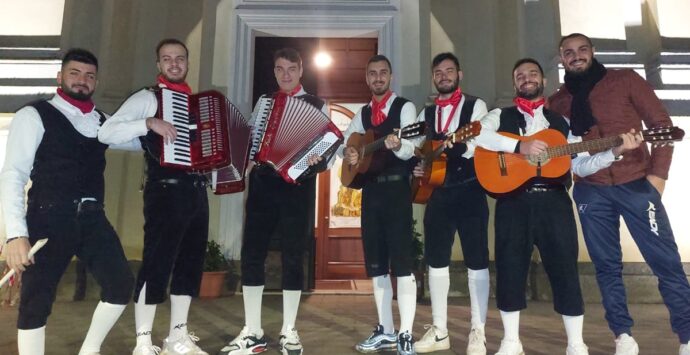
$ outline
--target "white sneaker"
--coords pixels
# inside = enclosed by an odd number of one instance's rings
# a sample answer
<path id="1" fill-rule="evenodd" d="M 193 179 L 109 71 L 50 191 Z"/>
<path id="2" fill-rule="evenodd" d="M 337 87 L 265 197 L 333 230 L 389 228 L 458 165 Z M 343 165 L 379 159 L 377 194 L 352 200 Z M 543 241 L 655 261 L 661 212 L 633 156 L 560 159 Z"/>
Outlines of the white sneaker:
<path id="1" fill-rule="evenodd" d="M 569 345 L 568 346 L 566 350 L 566 355 L 589 355 L 588 351 L 588 347 L 583 343 L 579 343 L 581 344 Z"/>
<path id="2" fill-rule="evenodd" d="M 247 326 L 245 326 L 235 339 L 234 339 L 227 345 L 221 349 L 218 355 L 246 355 L 257 354 L 265 351 L 268 349 L 266 340 L 264 338 L 262 329 L 259 334 L 250 333 Z"/>
<path id="3" fill-rule="evenodd" d="M 195 344 L 200 340 L 192 332 L 186 335 L 174 340 L 165 339 L 161 354 L 159 355 L 210 355 Z"/>
<path id="4" fill-rule="evenodd" d="M 685 343 L 687 344 L 681 344 L 679 350 L 679 355 L 690 355 L 690 343 Z"/>
<path id="5" fill-rule="evenodd" d="M 437 327 L 433 325 L 427 324 L 423 328 L 428 329 L 422 338 L 415 342 L 414 345 L 415 351 L 419 353 L 427 353 L 441 350 L 445 350 L 450 349 L 449 335 L 447 330 L 442 330 Z"/>
<path id="6" fill-rule="evenodd" d="M 627 334 L 623 333 L 615 340 L 616 346 L 616 350 L 615 355 L 639 355 L 639 349 L 638 345 L 634 339 L 634 338 Z"/>
<path id="7" fill-rule="evenodd" d="M 297 330 L 293 328 L 285 333 L 281 333 L 279 338 L 280 350 L 282 355 L 302 355 L 303 351 L 303 347 L 300 340 Z"/>
<path id="8" fill-rule="evenodd" d="M 140 345 L 135 347 L 132 353 L 132 355 L 157 355 L 159 354 L 161 350 L 159 347 L 151 345 Z"/>
<path id="9" fill-rule="evenodd" d="M 501 341 L 501 345 L 498 351 L 495 355 L 525 355 L 523 348 L 519 340 L 507 340 L 505 339 Z"/>
<path id="10" fill-rule="evenodd" d="M 468 342 L 466 354 L 469 355 L 486 355 L 487 351 L 486 346 L 486 339 L 485 334 L 483 329 L 473 327 L 470 332 L 468 338 Z"/>

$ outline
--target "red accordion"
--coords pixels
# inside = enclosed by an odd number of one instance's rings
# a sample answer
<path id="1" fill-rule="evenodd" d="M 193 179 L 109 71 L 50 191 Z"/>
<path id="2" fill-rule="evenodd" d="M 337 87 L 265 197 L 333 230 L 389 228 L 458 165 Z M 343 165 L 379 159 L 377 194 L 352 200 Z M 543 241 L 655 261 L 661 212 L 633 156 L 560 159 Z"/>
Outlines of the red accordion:
<path id="1" fill-rule="evenodd" d="M 309 170 L 307 160 L 310 155 L 318 155 L 328 160 L 343 141 L 343 135 L 336 125 L 320 110 L 309 103 L 298 98 L 291 97 L 283 93 L 278 93 L 271 97 L 264 96 L 257 102 L 252 119 L 255 131 L 249 158 L 260 164 L 267 164 L 271 166 L 289 183 L 295 183 L 297 179 Z"/>
<path id="2" fill-rule="evenodd" d="M 207 91 L 191 95 L 163 88 L 156 91 L 159 107 L 160 118 L 172 124 L 177 130 L 177 139 L 170 144 L 162 142 L 160 161 L 161 165 L 181 169 L 200 172 L 213 172 L 213 176 L 220 175 L 222 183 L 215 186 L 216 193 L 226 193 L 244 190 L 244 171 L 246 166 L 251 138 L 251 128 L 242 114 L 224 95 L 216 91 Z M 240 171 L 237 177 L 235 171 Z"/>

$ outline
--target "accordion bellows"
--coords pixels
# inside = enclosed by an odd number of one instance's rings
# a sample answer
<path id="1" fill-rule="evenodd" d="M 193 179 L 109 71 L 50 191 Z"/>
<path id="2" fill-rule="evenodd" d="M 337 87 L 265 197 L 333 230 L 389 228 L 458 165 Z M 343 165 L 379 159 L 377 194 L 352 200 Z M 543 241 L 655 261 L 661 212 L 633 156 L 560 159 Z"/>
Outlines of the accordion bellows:
<path id="1" fill-rule="evenodd" d="M 307 162 L 309 156 L 316 155 L 328 160 L 342 142 L 343 138 L 341 131 L 323 112 L 307 102 L 284 94 L 279 93 L 271 97 L 262 97 L 257 104 L 253 115 L 254 127 L 255 131 L 249 158 L 260 164 L 267 164 L 274 168 L 287 182 L 294 183 L 303 175 L 309 171 L 309 166 Z"/>

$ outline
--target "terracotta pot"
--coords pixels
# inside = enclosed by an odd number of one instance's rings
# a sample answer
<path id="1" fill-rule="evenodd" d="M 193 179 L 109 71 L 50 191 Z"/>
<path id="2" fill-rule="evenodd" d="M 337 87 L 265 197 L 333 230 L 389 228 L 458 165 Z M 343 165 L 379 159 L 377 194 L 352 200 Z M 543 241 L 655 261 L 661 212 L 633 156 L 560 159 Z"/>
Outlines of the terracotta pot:
<path id="1" fill-rule="evenodd" d="M 199 294 L 199 298 L 216 298 L 220 296 L 222 292 L 225 279 L 227 271 L 217 271 L 213 272 L 203 272 L 201 282 Z"/>

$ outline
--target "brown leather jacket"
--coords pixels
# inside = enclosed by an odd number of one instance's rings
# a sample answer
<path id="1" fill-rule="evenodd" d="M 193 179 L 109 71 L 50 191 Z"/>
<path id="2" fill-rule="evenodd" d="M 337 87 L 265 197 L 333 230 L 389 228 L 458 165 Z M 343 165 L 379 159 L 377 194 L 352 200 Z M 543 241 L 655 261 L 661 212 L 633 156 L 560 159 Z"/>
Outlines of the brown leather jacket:
<path id="1" fill-rule="evenodd" d="M 672 122 L 667 111 L 655 94 L 652 88 L 643 78 L 630 69 L 616 70 L 609 69 L 603 79 L 596 84 L 589 97 L 592 111 L 597 120 L 597 124 L 593 126 L 589 133 L 582 137 L 585 141 L 599 138 L 612 136 L 627 132 L 632 128 L 638 131 L 642 130 L 642 122 L 648 128 L 663 126 L 671 126 Z M 638 148 L 623 154 L 623 159 L 613 163 L 610 167 L 583 178 L 576 176 L 576 180 L 595 184 L 612 185 L 622 184 L 645 177 L 647 175 L 654 175 L 667 180 L 672 157 L 673 147 L 652 147 L 651 156 L 647 144 L 643 144 Z M 572 96 L 563 84 L 559 90 L 548 99 L 548 108 L 570 118 Z"/>

